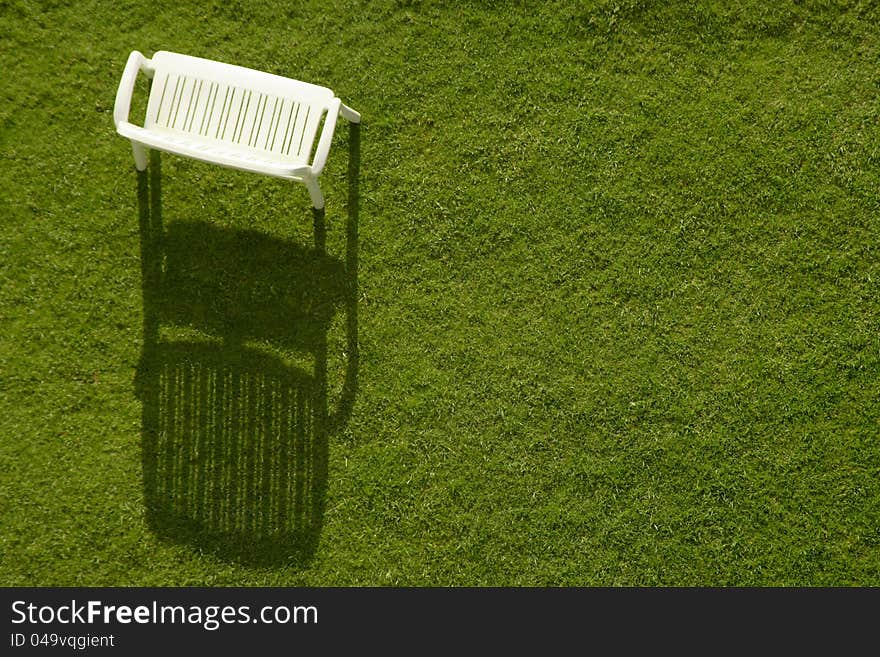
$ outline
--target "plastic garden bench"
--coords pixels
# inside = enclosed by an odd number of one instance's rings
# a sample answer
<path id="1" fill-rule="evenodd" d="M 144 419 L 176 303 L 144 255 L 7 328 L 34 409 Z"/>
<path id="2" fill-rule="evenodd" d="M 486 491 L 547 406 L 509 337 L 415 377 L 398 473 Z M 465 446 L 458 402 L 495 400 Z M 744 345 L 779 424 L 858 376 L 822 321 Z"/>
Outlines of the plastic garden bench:
<path id="1" fill-rule="evenodd" d="M 147 147 L 224 166 L 302 182 L 307 186 L 314 208 L 323 209 L 324 201 L 318 182 L 328 156 L 338 114 L 354 123 L 360 123 L 360 114 L 343 104 L 329 88 L 229 64 L 165 51 L 156 52 L 150 60 L 135 50 L 130 54 L 116 96 L 113 118 L 117 132 L 131 141 L 136 167 L 141 171 L 147 168 Z M 130 105 L 135 81 L 140 70 L 153 79 L 143 127 L 129 122 Z"/>

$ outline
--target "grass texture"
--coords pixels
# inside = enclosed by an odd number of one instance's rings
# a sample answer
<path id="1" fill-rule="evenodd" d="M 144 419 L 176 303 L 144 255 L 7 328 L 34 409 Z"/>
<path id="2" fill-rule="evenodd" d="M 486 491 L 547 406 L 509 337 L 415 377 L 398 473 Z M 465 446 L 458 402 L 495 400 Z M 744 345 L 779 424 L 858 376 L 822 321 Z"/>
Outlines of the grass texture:
<path id="1" fill-rule="evenodd" d="M 880 586 L 880 125 L 880 11 L 874 2 L 483 1 L 131 2 L 0 0 L 0 555 L 0 585 L 592 586 L 597 585 Z M 359 131 L 340 121 L 323 180 L 326 216 L 313 215 L 305 187 L 165 155 L 138 177 L 128 143 L 112 129 L 113 98 L 128 54 L 170 49 L 327 85 L 365 117 Z"/>

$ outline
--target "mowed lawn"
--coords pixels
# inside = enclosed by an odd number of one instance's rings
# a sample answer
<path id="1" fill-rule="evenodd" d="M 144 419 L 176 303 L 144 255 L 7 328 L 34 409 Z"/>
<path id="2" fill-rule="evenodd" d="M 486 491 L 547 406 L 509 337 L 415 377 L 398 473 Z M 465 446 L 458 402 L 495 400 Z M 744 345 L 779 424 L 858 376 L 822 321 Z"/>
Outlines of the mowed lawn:
<path id="1" fill-rule="evenodd" d="M 880 585 L 880 9 L 872 2 L 695 2 L 632 0 L 573 2 L 307 1 L 49 2 L 6 0 L 0 8 L 0 585 L 302 585 L 309 586 Z M 180 51 L 326 85 L 364 116 L 359 132 L 340 121 L 322 184 L 328 202 L 323 223 L 314 219 L 305 187 L 165 155 L 138 178 L 128 143 L 114 132 L 112 113 L 117 84 L 132 49 Z"/>

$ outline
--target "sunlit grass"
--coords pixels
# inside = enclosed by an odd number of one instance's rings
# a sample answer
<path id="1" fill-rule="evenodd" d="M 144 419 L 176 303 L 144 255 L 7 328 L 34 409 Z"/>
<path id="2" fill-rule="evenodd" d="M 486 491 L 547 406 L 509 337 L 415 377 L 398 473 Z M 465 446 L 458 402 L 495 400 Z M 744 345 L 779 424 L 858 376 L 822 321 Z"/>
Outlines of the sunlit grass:
<path id="1" fill-rule="evenodd" d="M 880 312 L 878 71 L 880 15 L 871 3 L 819 3 L 625 2 L 387 2 L 313 2 L 87 3 L 12 2 L 0 5 L 0 521 L 0 582 L 7 585 L 872 585 L 880 584 Z M 308 519 L 309 550 L 284 543 L 234 541 L 154 512 L 139 370 L 162 359 L 146 347 L 138 182 L 128 144 L 112 130 L 112 99 L 131 49 L 185 52 L 324 84 L 362 114 L 356 232 L 350 225 L 349 132 L 341 122 L 322 181 L 327 200 L 325 256 L 312 255 L 316 234 L 305 188 L 167 156 L 161 160 L 163 230 L 187 243 L 164 244 L 169 261 L 188 263 L 180 288 L 198 296 L 163 299 L 193 318 L 193 327 L 161 327 L 160 340 L 200 343 L 188 352 L 197 365 L 311 389 L 297 378 L 315 362 L 281 314 L 259 320 L 229 311 L 235 299 L 305 303 L 288 281 L 306 285 L 333 315 L 306 325 L 326 338 L 327 413 L 326 462 L 316 460 L 319 502 Z M 327 290 L 356 281 L 356 388 L 350 386 L 347 306 Z M 231 518 L 262 513 L 262 498 L 232 497 Z M 268 262 L 281 254 L 301 259 L 273 268 Z M 246 323 L 250 342 L 229 345 Z M 345 281 L 308 278 L 344 270 Z"/>

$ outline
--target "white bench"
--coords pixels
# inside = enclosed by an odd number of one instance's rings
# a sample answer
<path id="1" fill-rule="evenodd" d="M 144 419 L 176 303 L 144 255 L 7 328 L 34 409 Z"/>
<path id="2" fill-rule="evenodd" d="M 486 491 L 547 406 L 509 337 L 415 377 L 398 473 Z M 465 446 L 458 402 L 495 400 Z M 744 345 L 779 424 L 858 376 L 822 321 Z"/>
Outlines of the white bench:
<path id="1" fill-rule="evenodd" d="M 342 103 L 329 88 L 242 67 L 165 51 L 156 52 L 150 60 L 135 50 L 129 56 L 116 96 L 114 111 L 114 122 L 118 133 L 131 141 L 137 170 L 145 170 L 148 162 L 146 149 L 151 148 L 224 166 L 302 182 L 307 186 L 314 208 L 324 208 L 324 199 L 317 181 L 327 160 L 338 114 L 354 123 L 360 122 L 360 115 Z M 129 112 L 135 81 L 140 70 L 153 79 L 143 127 L 129 122 Z"/>

